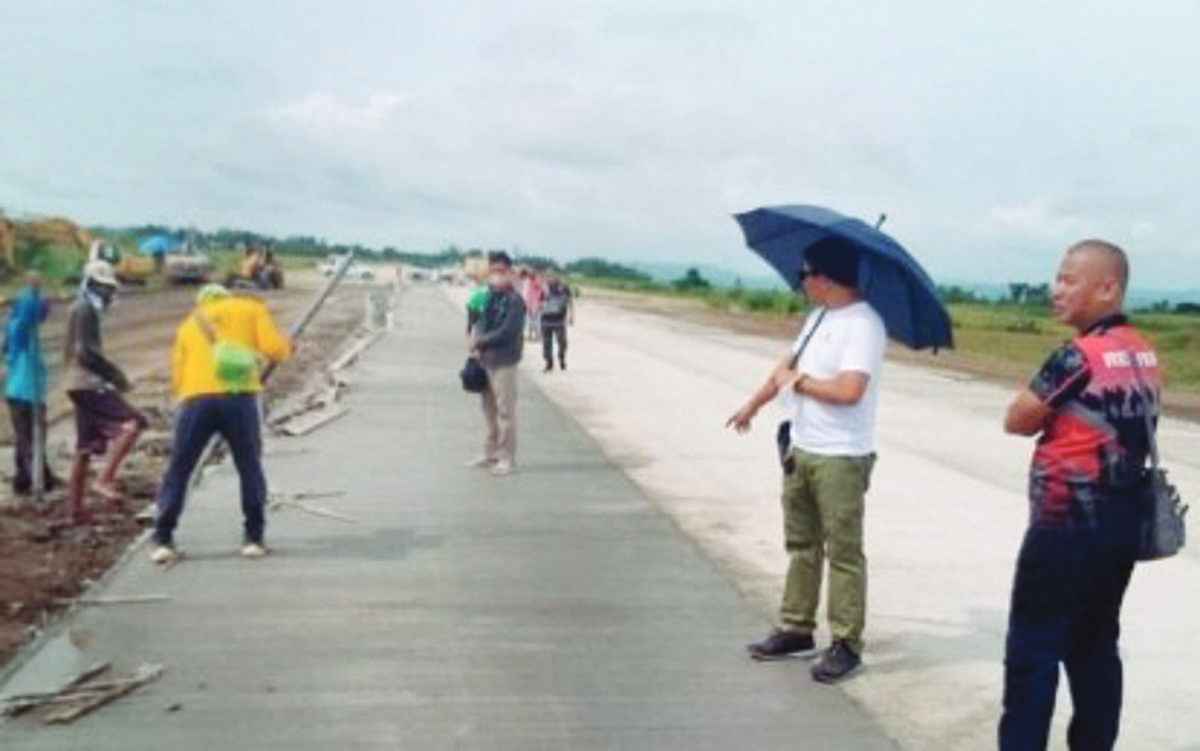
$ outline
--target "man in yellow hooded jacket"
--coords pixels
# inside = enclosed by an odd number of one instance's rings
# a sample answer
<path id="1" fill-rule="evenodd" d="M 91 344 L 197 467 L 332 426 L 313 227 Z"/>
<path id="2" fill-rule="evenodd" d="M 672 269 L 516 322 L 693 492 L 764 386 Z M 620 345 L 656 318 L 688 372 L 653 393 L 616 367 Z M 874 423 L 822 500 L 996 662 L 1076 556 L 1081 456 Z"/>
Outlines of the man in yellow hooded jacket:
<path id="1" fill-rule="evenodd" d="M 218 433 L 228 444 L 241 481 L 241 501 L 244 518 L 244 556 L 255 559 L 267 553 L 263 543 L 267 487 L 261 461 L 261 429 L 257 399 L 262 387 L 258 367 L 266 361 L 282 362 L 293 352 L 290 341 L 280 332 L 264 303 L 254 298 L 233 296 L 221 285 L 207 285 L 199 293 L 196 308 L 179 327 L 172 354 L 172 386 L 179 404 L 171 458 L 158 495 L 154 550 L 150 556 L 155 563 L 168 563 L 176 558 L 173 535 L 182 511 L 189 479 L 208 441 Z"/>

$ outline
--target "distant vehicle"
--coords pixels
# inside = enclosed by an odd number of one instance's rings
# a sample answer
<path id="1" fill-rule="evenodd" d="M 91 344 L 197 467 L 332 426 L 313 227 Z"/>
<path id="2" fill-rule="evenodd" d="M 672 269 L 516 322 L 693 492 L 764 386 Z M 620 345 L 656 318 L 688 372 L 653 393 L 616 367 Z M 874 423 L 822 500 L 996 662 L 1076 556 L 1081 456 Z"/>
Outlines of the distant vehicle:
<path id="1" fill-rule="evenodd" d="M 202 283 L 208 281 L 213 269 L 213 263 L 207 255 L 192 248 L 185 246 L 181 252 L 168 255 L 165 260 L 164 269 L 166 279 L 174 284 L 191 283 Z"/>
<path id="2" fill-rule="evenodd" d="M 146 284 L 149 278 L 154 275 L 155 267 L 153 259 L 125 253 L 114 267 L 117 279 L 124 284 L 142 285 Z"/>
<path id="3" fill-rule="evenodd" d="M 227 275 L 225 285 L 232 289 L 278 290 L 285 287 L 284 271 L 273 251 L 259 247 L 251 247 L 243 250 L 243 259 L 238 269 Z"/>
<path id="4" fill-rule="evenodd" d="M 370 267 L 360 264 L 356 261 L 351 261 L 350 266 L 346 271 L 345 278 L 362 281 L 372 281 L 375 277 L 374 271 Z M 326 277 L 330 277 L 335 274 L 344 257 L 342 256 L 335 256 L 328 259 L 318 267 L 319 271 Z"/>
<path id="5" fill-rule="evenodd" d="M 144 285 L 150 277 L 154 274 L 155 268 L 154 262 L 151 258 L 134 254 L 123 254 L 118 247 L 102 240 L 96 239 L 91 243 L 88 261 L 102 260 L 106 261 L 114 267 L 116 277 L 122 284 L 133 285 Z"/>

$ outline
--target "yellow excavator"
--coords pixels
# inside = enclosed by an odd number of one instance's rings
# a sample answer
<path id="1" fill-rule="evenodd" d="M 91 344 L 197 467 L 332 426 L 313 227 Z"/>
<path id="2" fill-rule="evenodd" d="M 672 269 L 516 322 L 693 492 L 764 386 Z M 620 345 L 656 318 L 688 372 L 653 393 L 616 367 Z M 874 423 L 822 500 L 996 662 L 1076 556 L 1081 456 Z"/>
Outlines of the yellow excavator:
<path id="1" fill-rule="evenodd" d="M 134 253 L 122 253 L 118 246 L 96 239 L 92 241 L 88 256 L 88 261 L 101 260 L 109 262 L 114 268 L 116 277 L 122 284 L 139 285 L 144 285 L 147 281 L 156 271 L 153 259 Z"/>

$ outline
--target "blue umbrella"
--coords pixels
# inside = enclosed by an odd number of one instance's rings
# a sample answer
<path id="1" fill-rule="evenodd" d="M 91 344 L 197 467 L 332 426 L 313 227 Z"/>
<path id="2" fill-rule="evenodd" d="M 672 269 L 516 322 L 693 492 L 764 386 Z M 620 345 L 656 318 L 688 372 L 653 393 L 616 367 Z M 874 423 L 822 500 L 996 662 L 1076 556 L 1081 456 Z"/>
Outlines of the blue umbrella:
<path id="1" fill-rule="evenodd" d="M 172 252 L 177 247 L 179 243 L 168 235 L 162 234 L 157 234 L 139 242 L 139 248 L 140 252 L 146 255 L 160 255 Z"/>
<path id="2" fill-rule="evenodd" d="M 913 257 L 893 238 L 857 219 L 847 217 L 826 208 L 801 204 L 761 208 L 735 215 L 749 247 L 765 260 L 794 288 L 799 287 L 799 273 L 804 263 L 806 250 L 820 240 L 831 238 L 860 251 L 859 290 L 881 316 L 890 337 L 915 349 L 953 347 L 951 320 L 937 293 L 934 283 Z"/>

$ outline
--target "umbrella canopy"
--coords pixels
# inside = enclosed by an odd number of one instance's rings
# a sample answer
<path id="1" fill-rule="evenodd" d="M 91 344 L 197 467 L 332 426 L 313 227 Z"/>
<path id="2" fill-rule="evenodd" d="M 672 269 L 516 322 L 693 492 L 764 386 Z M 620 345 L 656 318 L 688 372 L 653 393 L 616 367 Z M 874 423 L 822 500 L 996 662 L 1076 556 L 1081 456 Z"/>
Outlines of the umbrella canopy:
<path id="1" fill-rule="evenodd" d="M 807 249 L 821 240 L 832 239 L 858 251 L 860 256 L 858 290 L 883 318 L 889 336 L 915 349 L 953 347 L 951 318 L 940 300 L 934 283 L 913 257 L 891 237 L 861 221 L 822 207 L 799 205 L 761 208 L 735 215 L 749 247 L 765 260 L 794 288 L 799 287 L 799 273 L 804 263 Z"/>
<path id="2" fill-rule="evenodd" d="M 172 252 L 179 244 L 176 240 L 165 234 L 157 234 L 143 240 L 139 243 L 139 248 L 140 252 L 146 255 L 160 255 Z"/>

